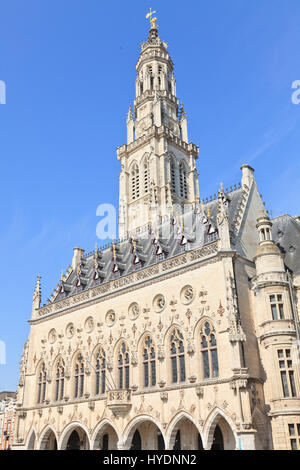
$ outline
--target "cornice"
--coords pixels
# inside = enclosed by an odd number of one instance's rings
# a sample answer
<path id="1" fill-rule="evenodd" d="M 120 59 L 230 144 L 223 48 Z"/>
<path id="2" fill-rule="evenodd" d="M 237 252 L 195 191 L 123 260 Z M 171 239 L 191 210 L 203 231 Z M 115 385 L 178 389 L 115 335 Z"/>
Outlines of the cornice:
<path id="1" fill-rule="evenodd" d="M 95 304 L 105 300 L 109 300 L 115 297 L 162 281 L 198 268 L 206 264 L 220 261 L 222 259 L 218 255 L 218 242 L 214 242 L 198 249 L 186 252 L 171 259 L 165 260 L 141 270 L 137 271 L 115 280 L 112 280 L 99 286 L 89 289 L 85 292 L 73 295 L 66 299 L 45 306 L 37 310 L 38 318 L 29 320 L 29 324 L 37 324 L 49 319 L 53 319 L 66 313 L 70 313 L 81 308 Z"/>

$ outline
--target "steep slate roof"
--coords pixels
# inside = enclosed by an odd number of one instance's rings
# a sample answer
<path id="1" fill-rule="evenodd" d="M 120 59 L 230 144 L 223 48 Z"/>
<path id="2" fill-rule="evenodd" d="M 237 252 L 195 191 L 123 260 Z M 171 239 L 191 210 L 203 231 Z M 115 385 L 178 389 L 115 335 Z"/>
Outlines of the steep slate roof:
<path id="1" fill-rule="evenodd" d="M 292 217 L 289 215 L 283 215 L 272 219 L 273 226 L 272 229 L 272 233 L 273 239 L 284 255 L 284 261 L 286 266 L 295 274 L 300 274 L 300 221 L 296 218 Z"/>
<path id="2" fill-rule="evenodd" d="M 57 295 L 52 297 L 52 301 L 56 302 L 104 283 L 129 274 L 137 270 L 154 265 L 158 262 L 169 259 L 186 251 L 197 249 L 218 239 L 217 225 L 216 221 L 219 201 L 216 194 L 213 198 L 207 199 L 205 203 L 205 214 L 199 206 L 197 213 L 193 211 L 184 215 L 184 229 L 182 234 L 180 224 L 174 220 L 172 225 L 169 220 L 163 224 L 160 231 L 160 235 L 153 233 L 145 239 L 136 239 L 136 250 L 134 250 L 134 244 L 132 240 L 126 240 L 115 243 L 116 260 L 113 259 L 113 252 L 112 245 L 103 249 L 98 249 L 97 260 L 98 265 L 97 274 L 99 278 L 95 279 L 95 251 L 81 257 L 80 273 L 73 269 L 65 280 L 60 282 Z M 236 211 L 242 196 L 243 189 L 240 185 L 224 193 L 227 201 L 227 209 L 230 228 L 236 218 Z M 162 238 L 163 229 L 170 229 L 168 238 Z M 118 265 L 118 271 L 114 273 L 114 264 Z M 210 212 L 209 221 L 207 217 L 208 207 Z M 140 261 L 135 265 L 136 255 Z"/>

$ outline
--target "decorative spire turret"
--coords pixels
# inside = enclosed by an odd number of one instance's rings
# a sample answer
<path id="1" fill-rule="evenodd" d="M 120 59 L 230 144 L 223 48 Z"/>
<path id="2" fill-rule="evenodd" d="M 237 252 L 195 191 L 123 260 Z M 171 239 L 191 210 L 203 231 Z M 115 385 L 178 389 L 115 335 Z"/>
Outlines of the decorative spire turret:
<path id="1" fill-rule="evenodd" d="M 42 276 L 38 275 L 33 295 L 32 313 L 32 317 L 33 319 L 36 315 L 36 310 L 40 308 L 41 304 L 41 282 L 41 277 Z"/>

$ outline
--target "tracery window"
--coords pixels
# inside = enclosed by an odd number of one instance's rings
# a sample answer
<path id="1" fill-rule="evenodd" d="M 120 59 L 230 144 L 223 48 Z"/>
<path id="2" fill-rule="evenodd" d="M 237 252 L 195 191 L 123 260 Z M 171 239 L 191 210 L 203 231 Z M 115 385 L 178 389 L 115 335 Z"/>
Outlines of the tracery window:
<path id="1" fill-rule="evenodd" d="M 152 338 L 150 336 L 146 336 L 144 343 L 143 352 L 144 383 L 144 387 L 152 387 L 156 385 L 156 356 L 155 349 Z"/>
<path id="2" fill-rule="evenodd" d="M 55 395 L 55 399 L 56 401 L 61 400 L 63 399 L 64 393 L 64 388 L 65 368 L 65 364 L 62 358 L 60 358 L 57 364 L 56 371 L 56 378 Z"/>
<path id="3" fill-rule="evenodd" d="M 185 363 L 184 341 L 183 336 L 180 330 L 176 328 L 173 329 L 170 339 L 171 359 L 172 379 L 172 383 L 184 382 L 186 380 Z"/>
<path id="4" fill-rule="evenodd" d="M 131 195 L 133 200 L 137 199 L 138 198 L 140 194 L 139 181 L 139 169 L 136 163 L 134 165 L 131 171 Z"/>
<path id="5" fill-rule="evenodd" d="M 183 163 L 181 163 L 180 166 L 180 196 L 186 199 L 188 198 L 188 191 L 187 180 L 186 171 L 185 167 Z"/>
<path id="6" fill-rule="evenodd" d="M 204 378 L 218 377 L 219 375 L 218 359 L 216 338 L 212 328 L 209 322 L 204 323 L 204 328 L 201 333 L 201 351 L 203 368 L 203 372 Z"/>
<path id="7" fill-rule="evenodd" d="M 96 395 L 103 394 L 105 393 L 106 377 L 106 358 L 105 351 L 101 348 L 99 348 L 97 352 L 95 357 L 96 359 L 96 365 L 95 369 L 96 373 L 96 380 L 95 393 Z"/>
<path id="8" fill-rule="evenodd" d="M 84 388 L 84 375 L 85 371 L 84 364 L 84 360 L 81 354 L 79 354 L 76 361 L 75 366 L 75 372 L 74 393 L 74 397 L 76 398 L 80 398 L 83 396 Z"/>
<path id="9" fill-rule="evenodd" d="M 119 388 L 122 389 L 128 389 L 129 387 L 129 350 L 128 345 L 124 342 L 122 342 L 119 348 L 118 355 L 118 380 Z"/>
<path id="10" fill-rule="evenodd" d="M 172 192 L 176 194 L 176 176 L 175 165 L 173 160 L 172 158 L 170 166 L 171 172 L 171 184 Z"/>
<path id="11" fill-rule="evenodd" d="M 40 404 L 45 402 L 46 389 L 47 375 L 45 363 L 42 363 L 38 377 L 38 392 L 37 403 Z"/>
<path id="12" fill-rule="evenodd" d="M 144 167 L 144 190 L 145 194 L 148 193 L 149 189 L 149 166 L 148 162 L 145 162 Z"/>

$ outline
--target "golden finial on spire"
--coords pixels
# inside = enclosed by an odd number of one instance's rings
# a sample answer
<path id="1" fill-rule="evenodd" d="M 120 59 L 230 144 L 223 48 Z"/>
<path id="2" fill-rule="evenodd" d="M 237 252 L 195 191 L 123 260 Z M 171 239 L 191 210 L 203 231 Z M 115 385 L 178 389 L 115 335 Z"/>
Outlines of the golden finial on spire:
<path id="1" fill-rule="evenodd" d="M 150 10 L 148 14 L 147 12 L 146 18 L 150 18 L 151 29 L 157 29 L 157 25 L 156 23 L 157 19 L 156 17 L 152 18 L 152 14 L 153 16 L 156 12 L 157 11 L 152 11 L 152 9 L 150 6 Z"/>
<path id="2" fill-rule="evenodd" d="M 207 215 L 209 219 L 211 216 L 211 214 L 209 206 L 208 206 L 207 211 Z"/>

